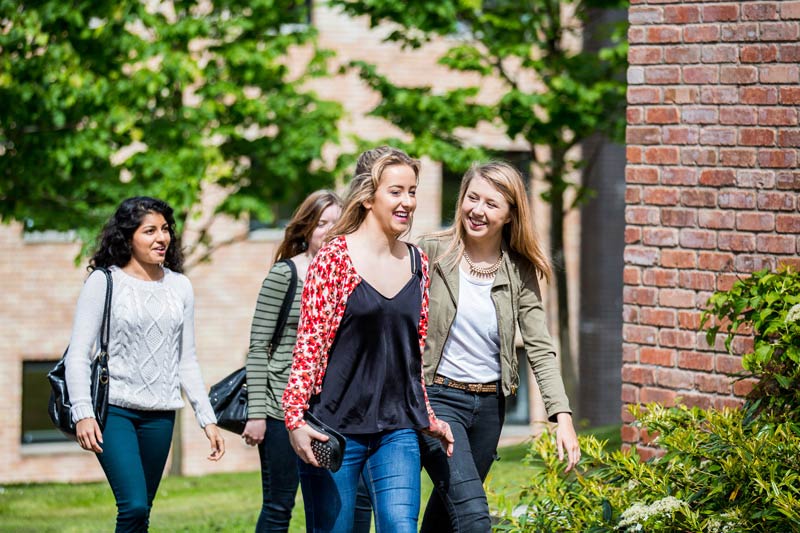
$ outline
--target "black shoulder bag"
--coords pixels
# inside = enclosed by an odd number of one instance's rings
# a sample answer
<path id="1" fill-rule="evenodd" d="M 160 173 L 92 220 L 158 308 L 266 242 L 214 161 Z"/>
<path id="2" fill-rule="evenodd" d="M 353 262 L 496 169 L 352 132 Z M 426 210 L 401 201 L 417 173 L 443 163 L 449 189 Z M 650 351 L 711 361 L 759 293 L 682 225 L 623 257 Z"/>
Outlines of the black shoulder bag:
<path id="1" fill-rule="evenodd" d="M 242 433 L 247 422 L 247 397 L 246 366 L 233 372 L 211 387 L 209 391 L 209 399 L 217 419 L 217 425 L 222 428 L 238 434 Z M 295 295 L 297 283 L 297 273 L 294 263 L 290 260 L 281 260 L 289 266 L 291 273 L 289 285 L 285 294 L 270 344 L 269 349 L 270 354 L 274 353 L 282 336 Z"/>
<path id="2" fill-rule="evenodd" d="M 110 333 L 110 311 L 113 287 L 113 283 L 110 271 L 104 268 L 97 268 L 106 275 L 107 287 L 100 333 L 100 349 L 98 355 L 92 360 L 90 375 L 91 381 L 90 390 L 91 398 L 96 420 L 101 430 L 104 428 L 108 411 L 109 380 L 108 357 L 108 345 Z M 75 437 L 76 429 L 71 414 L 71 404 L 65 376 L 65 359 L 69 346 L 61 359 L 47 375 L 51 388 L 51 393 L 48 408 L 48 413 L 52 421 L 57 428 L 69 436 Z"/>

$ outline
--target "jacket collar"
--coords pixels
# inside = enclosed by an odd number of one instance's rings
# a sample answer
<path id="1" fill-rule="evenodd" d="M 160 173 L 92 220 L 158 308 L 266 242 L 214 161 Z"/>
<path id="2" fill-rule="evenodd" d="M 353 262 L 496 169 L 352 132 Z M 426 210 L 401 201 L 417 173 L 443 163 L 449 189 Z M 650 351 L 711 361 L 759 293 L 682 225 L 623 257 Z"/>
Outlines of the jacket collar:
<path id="1" fill-rule="evenodd" d="M 459 277 L 458 267 L 459 268 L 458 262 L 452 265 L 444 264 L 441 262 L 436 262 L 436 268 L 441 276 L 454 305 L 457 305 L 458 299 Z"/>
<path id="2" fill-rule="evenodd" d="M 510 284 L 512 260 L 511 259 L 511 253 L 510 249 L 506 243 L 502 240 L 501 247 L 503 254 L 503 261 L 501 267 L 496 274 L 495 279 L 493 284 L 493 288 Z"/>

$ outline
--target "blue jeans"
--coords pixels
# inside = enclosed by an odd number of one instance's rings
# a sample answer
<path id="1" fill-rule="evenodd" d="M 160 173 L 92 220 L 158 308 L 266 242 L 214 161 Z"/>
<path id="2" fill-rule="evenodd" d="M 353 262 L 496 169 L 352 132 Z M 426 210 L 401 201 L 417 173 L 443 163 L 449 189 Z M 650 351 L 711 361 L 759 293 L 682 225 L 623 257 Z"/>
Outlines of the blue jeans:
<path id="1" fill-rule="evenodd" d="M 419 447 L 416 431 L 409 429 L 402 429 L 370 435 L 348 435 L 342 467 L 336 474 L 299 461 L 301 486 L 303 494 L 308 532 L 352 533 L 353 529 L 359 480 L 362 475 L 374 509 L 376 533 L 416 533 L 419 511 L 420 489 L 420 474 Z"/>
<path id="2" fill-rule="evenodd" d="M 438 440 L 427 436 L 420 436 L 421 460 L 434 485 L 434 490 L 426 507 L 420 532 L 440 533 L 450 531 L 462 533 L 468 532 L 485 533 L 492 529 L 487 499 L 483 487 L 483 483 L 496 456 L 496 451 L 505 415 L 505 399 L 502 395 L 482 393 L 471 393 L 433 384 L 427 388 L 430 403 L 437 417 L 449 423 L 455 440 L 453 456 L 448 458 Z"/>
<path id="3" fill-rule="evenodd" d="M 175 411 L 145 411 L 118 407 L 111 405 L 103 433 L 103 453 L 96 454 L 108 480 L 115 497 L 118 511 L 115 531 L 119 533 L 136 532 L 140 533 L 148 531 L 150 510 L 160 482 L 171 444 L 175 415 Z"/>
<path id="4" fill-rule="evenodd" d="M 261 511 L 255 529 L 256 533 L 285 532 L 289 529 L 299 481 L 299 475 L 295 452 L 292 448 L 284 421 L 271 418 L 266 418 L 267 428 L 264 440 L 258 446 L 261 465 L 262 491 L 263 498 Z M 372 509 L 367 491 L 362 481 L 359 485 L 353 533 L 370 533 Z"/>

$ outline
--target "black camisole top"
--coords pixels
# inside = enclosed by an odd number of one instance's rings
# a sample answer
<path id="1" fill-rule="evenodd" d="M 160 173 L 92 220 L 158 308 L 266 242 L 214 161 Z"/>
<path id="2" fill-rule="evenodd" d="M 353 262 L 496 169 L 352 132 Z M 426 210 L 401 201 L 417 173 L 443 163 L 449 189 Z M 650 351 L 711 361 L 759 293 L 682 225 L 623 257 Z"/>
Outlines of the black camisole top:
<path id="1" fill-rule="evenodd" d="M 362 278 L 349 297 L 343 317 L 331 348 L 321 394 L 311 399 L 310 411 L 325 423 L 345 434 L 371 434 L 398 429 L 425 429 L 429 424 L 421 381 L 421 360 L 418 329 L 421 311 L 423 281 L 419 251 L 409 244 L 414 274 L 395 296 L 387 298 Z"/>

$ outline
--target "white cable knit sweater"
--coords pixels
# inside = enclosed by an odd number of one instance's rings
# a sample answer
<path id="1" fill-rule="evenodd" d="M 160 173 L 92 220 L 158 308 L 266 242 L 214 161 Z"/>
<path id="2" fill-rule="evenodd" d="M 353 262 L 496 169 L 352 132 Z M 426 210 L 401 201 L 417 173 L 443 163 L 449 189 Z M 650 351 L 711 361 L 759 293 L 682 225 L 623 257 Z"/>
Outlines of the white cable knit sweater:
<path id="1" fill-rule="evenodd" d="M 111 267 L 113 286 L 111 309 L 109 351 L 109 404 L 121 407 L 144 410 L 174 410 L 184 406 L 180 391 L 182 386 L 201 427 L 216 421 L 205 387 L 196 356 L 194 334 L 194 299 L 192 285 L 186 276 L 164 268 L 164 278 L 158 281 L 146 281 L 135 278 L 116 267 Z M 88 277 L 79 296 L 69 349 L 66 356 L 66 379 L 72 405 L 72 417 L 75 422 L 94 415 L 90 395 L 90 364 L 98 349 L 106 287 L 106 277 L 97 270 Z"/>

